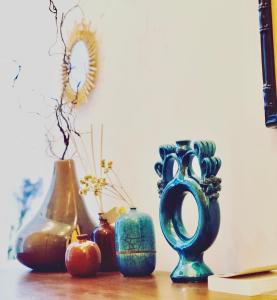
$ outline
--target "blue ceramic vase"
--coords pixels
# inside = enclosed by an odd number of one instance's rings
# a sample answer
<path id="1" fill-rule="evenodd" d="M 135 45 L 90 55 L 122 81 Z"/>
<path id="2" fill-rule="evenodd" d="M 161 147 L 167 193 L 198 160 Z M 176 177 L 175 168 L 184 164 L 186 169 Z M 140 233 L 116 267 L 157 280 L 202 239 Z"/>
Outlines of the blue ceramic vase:
<path id="1" fill-rule="evenodd" d="M 221 160 L 214 156 L 216 148 L 214 143 L 210 141 L 200 141 L 194 142 L 186 140 L 177 142 L 176 145 L 165 145 L 160 147 L 160 151 L 161 161 L 155 164 L 155 169 L 160 178 L 158 185 L 160 197 L 160 223 L 162 231 L 168 243 L 179 255 L 179 263 L 170 275 L 173 282 L 197 282 L 206 281 L 208 276 L 213 273 L 203 260 L 203 254 L 205 250 L 209 248 L 216 238 L 219 229 L 220 221 L 220 214 L 218 201 L 221 179 L 216 176 L 221 164 Z M 182 205 L 185 198 L 188 193 L 192 194 L 196 202 L 198 210 L 198 224 L 195 232 L 191 237 L 187 232 L 182 219 Z M 196 158 L 199 164 L 201 174 L 197 174 L 194 169 L 193 162 Z M 174 172 L 174 163 L 178 164 L 178 170 L 176 174 Z"/>
<path id="2" fill-rule="evenodd" d="M 150 216 L 145 213 L 138 212 L 136 208 L 131 208 L 129 212 L 118 219 L 115 225 L 115 239 L 117 260 L 119 271 L 125 276 L 143 276 L 151 274 L 155 268 L 156 260 L 155 239 L 153 222 Z"/>

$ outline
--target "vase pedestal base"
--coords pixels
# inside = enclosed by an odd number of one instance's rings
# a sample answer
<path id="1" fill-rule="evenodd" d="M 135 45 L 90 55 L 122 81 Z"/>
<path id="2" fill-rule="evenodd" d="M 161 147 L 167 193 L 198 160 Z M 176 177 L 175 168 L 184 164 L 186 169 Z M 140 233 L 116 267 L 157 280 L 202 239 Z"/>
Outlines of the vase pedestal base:
<path id="1" fill-rule="evenodd" d="M 199 260 L 188 260 L 183 257 L 181 257 L 178 264 L 171 274 L 170 276 L 172 281 L 176 283 L 189 283 L 202 282 L 206 282 L 208 276 L 213 275 L 213 273 L 210 269 L 203 261 Z"/>

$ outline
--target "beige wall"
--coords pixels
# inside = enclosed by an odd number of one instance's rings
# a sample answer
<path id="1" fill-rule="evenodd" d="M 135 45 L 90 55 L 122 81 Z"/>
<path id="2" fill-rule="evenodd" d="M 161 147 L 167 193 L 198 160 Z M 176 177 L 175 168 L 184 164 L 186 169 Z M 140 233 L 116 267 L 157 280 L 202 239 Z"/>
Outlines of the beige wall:
<path id="1" fill-rule="evenodd" d="M 152 167 L 158 158 L 158 145 L 173 142 L 178 139 L 213 139 L 217 145 L 217 152 L 223 161 L 220 175 L 224 181 L 220 199 L 222 221 L 218 238 L 206 255 L 206 261 L 214 270 L 221 272 L 254 263 L 269 263 L 277 261 L 276 175 L 277 163 L 276 149 L 277 145 L 277 130 L 266 129 L 264 125 L 257 1 L 249 0 L 225 0 L 199 1 L 177 0 L 82 0 L 81 4 L 95 31 L 99 47 L 99 73 L 96 91 L 91 94 L 89 104 L 80 109 L 79 126 L 86 129 L 92 121 L 96 126 L 103 122 L 105 127 L 105 156 L 112 158 L 125 185 L 141 210 L 153 215 L 157 238 L 158 260 L 157 269 L 171 270 L 177 262 L 177 256 L 165 241 L 160 230 L 158 217 L 159 201 L 156 185 L 157 178 Z M 59 57 L 48 58 L 47 49 L 53 41 L 54 32 L 53 19 L 47 10 L 47 5 L 32 0 L 36 13 L 36 27 L 30 21 L 33 15 L 23 4 L 16 10 L 10 35 L 3 30 L 6 53 L 21 58 L 27 67 L 17 90 L 7 90 L 5 96 L 27 99 L 36 103 L 41 94 L 54 94 L 60 74 Z M 44 173 L 49 175 L 51 166 L 45 158 L 42 132 L 32 123 L 24 133 L 27 143 L 13 139 L 12 146 L 5 149 L 1 175 L 5 178 L 16 172 L 16 162 L 11 166 L 8 162 L 7 157 L 24 164 L 19 173 L 23 175 L 32 170 L 31 174 Z M 13 134 L 19 133 L 19 139 L 22 140 L 23 129 L 12 129 Z M 1 219 L 6 220 L 5 205 L 1 207 Z M 10 36 L 18 36 L 20 49 L 16 39 L 9 40 Z M 30 92 L 34 85 L 36 92 Z M 5 132 L 4 137 L 8 139 L 9 135 Z M 3 220 L 2 229 L 7 224 Z M 79 18 L 77 12 L 74 17 Z"/>

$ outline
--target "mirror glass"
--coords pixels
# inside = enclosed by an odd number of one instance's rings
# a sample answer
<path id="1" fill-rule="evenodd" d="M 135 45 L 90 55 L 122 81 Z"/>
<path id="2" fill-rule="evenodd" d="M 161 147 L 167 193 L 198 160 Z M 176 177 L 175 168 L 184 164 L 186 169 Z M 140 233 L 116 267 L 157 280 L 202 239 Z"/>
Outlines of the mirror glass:
<path id="1" fill-rule="evenodd" d="M 197 204 L 192 194 L 190 193 L 186 193 L 182 205 L 181 213 L 182 219 L 183 224 L 186 231 L 186 235 L 188 238 L 192 237 L 195 233 L 197 229 L 199 216 Z"/>
<path id="2" fill-rule="evenodd" d="M 69 83 L 72 89 L 76 92 L 80 90 L 85 82 L 87 78 L 87 75 L 89 71 L 89 54 L 87 50 L 87 48 L 84 42 L 83 41 L 79 41 L 72 47 L 71 51 L 70 60 L 71 68 L 69 76 Z"/>

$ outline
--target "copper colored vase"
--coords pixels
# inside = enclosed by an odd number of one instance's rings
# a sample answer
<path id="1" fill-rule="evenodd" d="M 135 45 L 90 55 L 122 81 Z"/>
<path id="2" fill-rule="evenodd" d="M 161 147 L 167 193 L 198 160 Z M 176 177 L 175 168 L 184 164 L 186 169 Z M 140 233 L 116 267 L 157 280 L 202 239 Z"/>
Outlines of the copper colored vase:
<path id="1" fill-rule="evenodd" d="M 81 233 L 85 233 L 90 234 L 95 226 L 91 220 L 86 210 L 83 200 L 79 194 L 79 189 L 76 176 L 74 164 L 74 160 L 60 160 L 55 162 L 51 185 L 48 193 L 41 208 L 35 217 L 24 227 L 20 231 L 17 238 L 15 249 L 16 254 L 19 261 L 26 266 L 39 271 L 50 271 L 65 270 L 65 265 L 64 260 L 66 249 L 66 245 L 69 241 L 73 231 L 78 225 L 80 229 Z"/>
<path id="2" fill-rule="evenodd" d="M 92 236 L 92 240 L 97 243 L 100 249 L 101 253 L 101 265 L 100 270 L 103 272 L 109 272 L 116 271 L 118 270 L 117 265 L 116 259 L 115 242 L 115 234 L 114 227 L 108 223 L 108 221 L 102 217 L 102 214 L 99 214 L 99 221 L 100 223 L 98 227 L 93 231 Z"/>
<path id="3" fill-rule="evenodd" d="M 77 241 L 69 245 L 66 251 L 65 258 L 65 262 L 67 270 L 72 276 L 86 277 L 96 275 L 100 267 L 101 259 L 101 253 L 99 248 L 97 244 L 89 240 L 87 234 L 77 235 Z"/>

